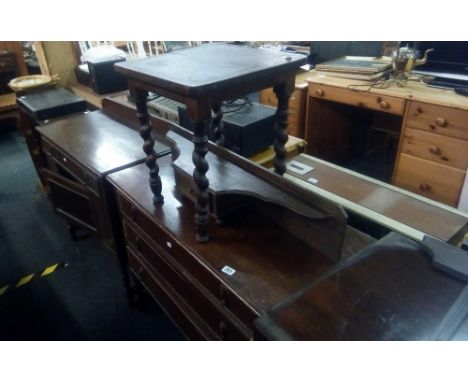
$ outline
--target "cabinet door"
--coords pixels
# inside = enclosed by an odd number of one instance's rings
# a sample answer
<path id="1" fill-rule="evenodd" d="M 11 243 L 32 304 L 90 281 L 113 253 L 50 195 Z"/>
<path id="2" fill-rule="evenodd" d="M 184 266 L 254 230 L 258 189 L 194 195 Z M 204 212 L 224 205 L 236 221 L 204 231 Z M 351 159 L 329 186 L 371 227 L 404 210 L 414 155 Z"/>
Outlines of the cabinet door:
<path id="1" fill-rule="evenodd" d="M 96 210 L 95 206 L 96 202 L 94 194 L 86 187 L 78 183 L 57 174 L 44 168 L 42 172 L 47 182 L 50 192 L 50 196 L 56 213 L 64 217 L 69 221 L 82 227 L 90 230 L 96 232 L 97 219 L 94 213 Z"/>

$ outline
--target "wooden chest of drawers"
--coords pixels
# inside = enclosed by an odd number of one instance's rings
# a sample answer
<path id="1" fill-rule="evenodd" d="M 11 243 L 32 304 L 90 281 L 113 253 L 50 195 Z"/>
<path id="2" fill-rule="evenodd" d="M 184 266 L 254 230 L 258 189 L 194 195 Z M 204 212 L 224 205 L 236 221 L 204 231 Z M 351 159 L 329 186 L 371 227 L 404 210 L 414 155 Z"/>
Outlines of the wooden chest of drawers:
<path id="1" fill-rule="evenodd" d="M 409 101 L 400 142 L 400 148 L 394 175 L 394 183 L 398 186 L 408 189 L 431 199 L 457 207 L 468 166 L 468 111 L 414 101 Z"/>
<path id="2" fill-rule="evenodd" d="M 209 243 L 198 243 L 194 235 L 193 204 L 175 192 L 175 179 L 170 157 L 166 156 L 158 160 L 163 187 L 164 203 L 155 207 L 152 202 L 151 189 L 140 186 L 147 178 L 148 171 L 145 165 L 137 165 L 108 176 L 109 181 L 116 189 L 120 214 L 123 224 L 130 269 L 133 275 L 142 282 L 145 287 L 190 339 L 216 339 L 247 340 L 253 337 L 254 321 L 271 306 L 295 291 L 334 264 L 324 256 L 317 253 L 265 217 L 260 217 L 253 211 L 246 220 L 244 212 L 220 227 L 212 220 L 209 227 L 212 239 Z M 345 243 L 346 250 L 354 251 L 366 241 Z M 223 270 L 227 266 L 234 270 L 234 274 L 227 274 Z"/>
<path id="3" fill-rule="evenodd" d="M 468 105 L 466 97 L 460 96 L 449 90 L 432 88 L 416 82 L 408 82 L 405 87 L 392 84 L 372 86 L 369 82 L 323 75 L 311 72 L 308 87 L 308 111 L 305 138 L 308 142 L 307 153 L 331 161 L 341 161 L 348 158 L 354 131 L 370 123 L 371 129 L 385 133 L 386 145 L 399 135 L 399 141 L 391 180 L 393 184 L 434 200 L 457 208 L 468 164 Z M 362 150 L 354 140 L 354 151 Z M 388 159 L 392 153 L 388 150 Z"/>

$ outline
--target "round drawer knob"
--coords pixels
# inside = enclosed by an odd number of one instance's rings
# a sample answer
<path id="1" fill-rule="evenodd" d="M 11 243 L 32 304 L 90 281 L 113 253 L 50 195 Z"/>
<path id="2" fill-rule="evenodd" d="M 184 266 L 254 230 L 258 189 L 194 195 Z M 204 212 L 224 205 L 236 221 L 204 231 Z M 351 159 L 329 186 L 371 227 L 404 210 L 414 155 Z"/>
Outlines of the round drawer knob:
<path id="1" fill-rule="evenodd" d="M 389 103 L 385 101 L 381 101 L 379 104 L 380 108 L 384 109 L 388 109 L 390 105 L 389 104 Z"/>
<path id="2" fill-rule="evenodd" d="M 63 159 L 63 162 L 67 163 L 65 162 L 67 162 L 67 158 L 63 157 L 62 161 Z"/>
<path id="3" fill-rule="evenodd" d="M 430 146 L 429 148 L 429 152 L 434 155 L 438 155 L 441 154 L 441 149 L 439 147 L 435 146 Z"/>
<path id="4" fill-rule="evenodd" d="M 429 184 L 425 183 L 421 183 L 419 186 L 419 189 L 422 191 L 429 191 L 431 188 Z"/>
<path id="5" fill-rule="evenodd" d="M 321 89 L 316 89 L 315 93 L 316 93 L 317 96 L 324 96 L 324 91 Z"/>
<path id="6" fill-rule="evenodd" d="M 446 120 L 444 118 L 440 117 L 436 118 L 436 125 L 438 125 L 440 127 L 445 127 L 447 124 Z"/>

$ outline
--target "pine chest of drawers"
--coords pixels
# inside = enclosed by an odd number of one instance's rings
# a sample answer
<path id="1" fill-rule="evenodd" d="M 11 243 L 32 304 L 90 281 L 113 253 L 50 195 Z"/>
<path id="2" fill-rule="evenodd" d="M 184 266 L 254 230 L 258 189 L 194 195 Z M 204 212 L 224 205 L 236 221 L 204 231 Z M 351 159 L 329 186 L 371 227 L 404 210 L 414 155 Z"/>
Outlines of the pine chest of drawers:
<path id="1" fill-rule="evenodd" d="M 409 101 L 402 129 L 399 154 L 395 168 L 394 181 L 396 185 L 415 192 L 434 200 L 456 207 L 458 204 L 468 165 L 468 111 L 416 101 Z"/>

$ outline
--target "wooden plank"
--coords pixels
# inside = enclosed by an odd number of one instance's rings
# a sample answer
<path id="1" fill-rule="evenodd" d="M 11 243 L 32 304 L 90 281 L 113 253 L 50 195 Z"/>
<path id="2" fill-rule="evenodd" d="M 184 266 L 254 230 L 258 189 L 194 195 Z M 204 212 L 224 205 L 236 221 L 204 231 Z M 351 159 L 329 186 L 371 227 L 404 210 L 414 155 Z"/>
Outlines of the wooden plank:
<path id="1" fill-rule="evenodd" d="M 316 192 L 347 209 L 414 239 L 420 240 L 425 233 L 444 241 L 449 241 L 458 236 L 459 232 L 466 230 L 468 223 L 468 215 L 458 210 L 391 185 L 384 183 L 363 175 L 305 154 L 302 154 L 294 159 L 315 168 L 310 173 L 300 176 L 289 171 L 286 175 L 288 179 L 311 191 Z M 309 178 L 317 179 L 316 183 L 308 182 Z"/>

